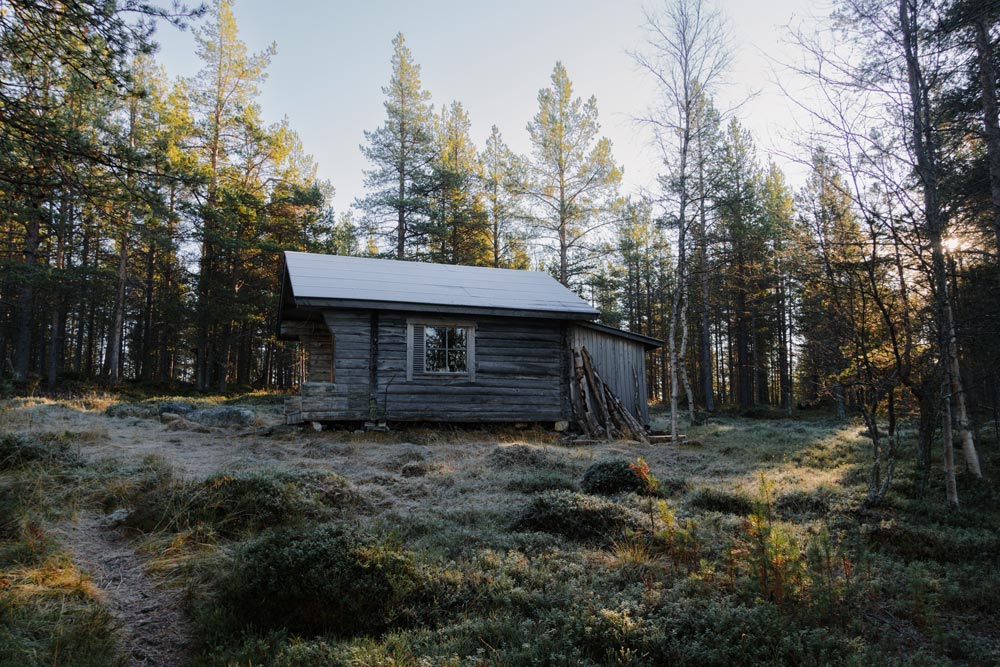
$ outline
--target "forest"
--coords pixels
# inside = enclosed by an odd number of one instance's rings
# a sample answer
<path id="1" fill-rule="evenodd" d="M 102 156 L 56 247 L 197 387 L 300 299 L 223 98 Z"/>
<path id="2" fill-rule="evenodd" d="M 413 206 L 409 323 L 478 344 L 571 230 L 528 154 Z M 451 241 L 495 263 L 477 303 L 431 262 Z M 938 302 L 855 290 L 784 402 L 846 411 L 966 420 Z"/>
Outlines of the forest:
<path id="1" fill-rule="evenodd" d="M 799 57 L 778 65 L 783 96 L 807 118 L 790 153 L 762 144 L 727 88 L 737 59 L 729 18 L 709 0 L 658 0 L 634 18 L 644 37 L 622 54 L 642 75 L 654 104 L 634 111 L 635 133 L 648 137 L 657 175 L 655 188 L 629 191 L 594 95 L 576 88 L 564 62 L 545 63 L 533 115 L 523 119 L 531 150 L 515 152 L 494 120 L 480 145 L 463 102 L 434 99 L 403 31 L 386 37 L 382 123 L 360 129 L 365 191 L 342 211 L 291 120 L 267 122 L 261 92 L 278 45 L 253 53 L 241 38 L 231 0 L 195 5 L 141 0 L 0 0 L 0 667 L 193 667 L 466 666 L 995 665 L 1000 659 L 1000 489 L 995 482 L 1000 423 L 1000 0 L 834 0 L 829 15 L 782 30 Z M 403 426 L 388 432 L 287 426 L 281 402 L 297 389 L 299 349 L 276 335 L 283 250 L 545 271 L 598 308 L 603 323 L 665 341 L 646 358 L 652 427 L 672 436 L 670 444 L 617 440 L 579 442 L 538 424 Z M 198 74 L 179 77 L 157 62 L 157 36 L 190 30 L 197 46 Z"/>
<path id="2" fill-rule="evenodd" d="M 328 204 L 333 185 L 317 180 L 315 166 L 289 122 L 265 125 L 257 99 L 274 47 L 249 54 L 227 1 L 195 8 L 110 3 L 12 1 L 1 14 L 3 151 L 0 161 L 0 374 L 9 390 L 126 382 L 225 391 L 243 388 L 287 388 L 293 383 L 294 351 L 274 337 L 280 251 L 286 249 L 549 271 L 600 308 L 605 323 L 665 340 L 663 351 L 649 360 L 651 399 L 671 404 L 673 433 L 682 410 L 692 422 L 719 409 L 791 411 L 825 402 L 889 424 L 885 439 L 874 426 L 876 459 L 891 460 L 899 421 L 918 424 L 920 457 L 928 466 L 934 433 L 957 431 L 965 464 L 976 472 L 975 427 L 1000 424 L 997 282 L 1000 278 L 1000 129 L 997 118 L 997 3 L 842 1 L 822 32 L 794 35 L 805 55 L 797 73 L 809 77 L 822 104 L 809 110 L 815 128 L 800 140 L 809 180 L 796 191 L 741 124 L 738 112 L 718 110 L 712 97 L 732 60 L 724 18 L 699 2 L 676 2 L 646 16 L 647 40 L 632 53 L 660 102 L 638 119 L 663 157 L 659 191 L 623 197 L 611 143 L 600 135 L 597 99 L 576 94 L 568 71 L 557 61 L 528 126 L 532 149 L 526 156 L 512 153 L 496 125 L 481 148 L 470 139 L 470 119 L 459 100 L 436 107 L 401 33 L 392 41 L 392 77 L 384 86 L 386 121 L 365 132 L 366 195 L 337 217 Z M 152 56 L 156 25 L 195 31 L 202 68 L 195 78 L 170 78 Z"/>

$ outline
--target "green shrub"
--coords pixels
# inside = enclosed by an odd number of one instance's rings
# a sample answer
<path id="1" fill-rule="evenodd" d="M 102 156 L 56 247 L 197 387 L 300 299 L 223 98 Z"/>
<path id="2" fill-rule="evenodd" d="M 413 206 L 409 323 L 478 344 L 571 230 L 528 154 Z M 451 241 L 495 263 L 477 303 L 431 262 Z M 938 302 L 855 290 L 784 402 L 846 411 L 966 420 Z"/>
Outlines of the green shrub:
<path id="1" fill-rule="evenodd" d="M 562 468 L 565 464 L 552 456 L 544 448 L 522 444 L 511 444 L 509 445 L 498 445 L 489 455 L 490 462 L 496 467 L 501 469 L 518 468 L 531 468 L 536 469 L 551 468 Z"/>
<path id="2" fill-rule="evenodd" d="M 57 546 L 43 529 L 37 517 L 33 515 L 31 505 L 23 485 L 4 483 L 0 483 L 0 581 L 3 577 L 2 568 L 10 565 L 29 566 L 37 565 L 56 552 Z"/>
<path id="3" fill-rule="evenodd" d="M 79 465 L 81 461 L 77 450 L 71 446 L 67 438 L 48 434 L 38 438 L 30 438 L 23 435 L 9 433 L 0 436 L 0 470 L 13 470 L 29 465 L 45 464 L 54 465 Z"/>
<path id="4" fill-rule="evenodd" d="M 588 495 L 566 491 L 548 491 L 537 495 L 517 515 L 512 525 L 514 531 L 534 531 L 558 534 L 573 539 L 602 541 L 608 542 L 626 532 L 638 529 L 640 525 L 637 515 L 619 503 Z"/>
<path id="5" fill-rule="evenodd" d="M 57 665 L 79 667 L 124 667 L 125 661 L 120 653 L 115 618 L 99 601 L 95 589 L 86 576 L 73 566 L 67 555 L 38 563 L 30 568 L 3 568 L 0 582 L 0 665 L 15 667 L 51 667 Z"/>
<path id="6" fill-rule="evenodd" d="M 508 490 L 526 493 L 535 493 L 550 490 L 575 490 L 577 486 L 575 481 L 568 475 L 559 471 L 547 470 L 539 470 L 526 473 L 510 481 L 507 486 Z"/>
<path id="7" fill-rule="evenodd" d="M 690 489 L 690 484 L 685 480 L 671 477 L 658 480 L 660 483 L 659 495 L 666 497 L 671 497 L 686 492 Z"/>
<path id="8" fill-rule="evenodd" d="M 274 667 L 330 667 L 343 664 L 338 653 L 331 645 L 324 641 L 299 641 L 291 641 L 282 649 L 274 663 Z"/>
<path id="9" fill-rule="evenodd" d="M 819 489 L 814 491 L 794 490 L 777 497 L 774 504 L 776 510 L 784 516 L 795 515 L 822 515 L 827 513 L 830 508 L 829 492 Z"/>
<path id="10" fill-rule="evenodd" d="M 282 529 L 265 533 L 237 551 L 230 573 L 220 585 L 220 603 L 238 623 L 260 629 L 282 629 L 302 635 L 328 634 L 346 636 L 379 632 L 402 622 L 407 616 L 408 603 L 420 585 L 420 576 L 412 554 L 352 529 L 330 523 L 306 529 Z"/>
<path id="11" fill-rule="evenodd" d="M 687 505 L 704 510 L 746 516 L 753 512 L 753 501 L 745 494 L 729 492 L 712 487 L 700 487 L 687 496 Z"/>
<path id="12" fill-rule="evenodd" d="M 666 664 L 676 667 L 728 667 L 732 665 L 815 665 L 853 667 L 876 664 L 888 666 L 910 664 L 902 661 L 894 661 L 859 640 L 848 638 L 831 629 L 802 627 L 771 603 L 758 603 L 751 606 L 735 604 L 730 600 L 705 600 L 684 597 L 663 607 L 650 621 L 641 647 L 648 658 L 647 664 Z"/>
<path id="13" fill-rule="evenodd" d="M 101 489 L 95 495 L 95 500 L 101 505 L 105 512 L 110 512 L 118 508 L 130 505 L 151 492 L 167 487 L 173 482 L 173 469 L 167 461 L 158 455 L 146 455 L 136 464 L 123 464 L 117 461 L 102 462 L 102 471 L 107 478 Z"/>
<path id="14" fill-rule="evenodd" d="M 295 522 L 308 517 L 323 518 L 333 509 L 357 505 L 358 496 L 346 479 L 333 473 L 254 471 L 217 474 L 201 482 L 177 484 L 155 489 L 140 497 L 126 522 L 127 526 L 146 532 L 157 530 L 181 531 L 202 524 L 210 524 L 220 535 L 231 536 Z"/>
<path id="15" fill-rule="evenodd" d="M 581 483 L 581 488 L 584 492 L 593 494 L 608 495 L 627 492 L 644 493 L 648 492 L 648 484 L 632 461 L 624 459 L 606 459 L 594 463 L 588 467 L 583 476 Z"/>
<path id="16" fill-rule="evenodd" d="M 995 529 L 959 528 L 935 524 L 915 526 L 904 522 L 892 520 L 884 522 L 865 531 L 866 540 L 870 546 L 908 562 L 915 561 L 933 561 L 945 563 L 957 563 L 987 559 L 995 559 L 1000 550 L 1000 538 Z"/>

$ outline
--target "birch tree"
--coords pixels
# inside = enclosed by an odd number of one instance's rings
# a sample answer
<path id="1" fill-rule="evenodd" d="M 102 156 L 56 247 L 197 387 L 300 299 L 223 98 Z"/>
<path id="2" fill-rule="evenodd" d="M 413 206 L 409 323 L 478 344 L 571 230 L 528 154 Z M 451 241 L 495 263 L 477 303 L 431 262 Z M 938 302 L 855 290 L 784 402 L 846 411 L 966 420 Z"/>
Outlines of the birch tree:
<path id="1" fill-rule="evenodd" d="M 633 55 L 637 63 L 655 83 L 658 97 L 654 107 L 642 121 L 651 127 L 665 167 L 665 172 L 660 179 L 670 217 L 676 225 L 677 239 L 676 281 L 671 302 L 667 340 L 667 348 L 670 377 L 671 436 L 677 437 L 679 380 L 684 380 L 690 421 L 695 422 L 694 399 L 687 380 L 687 370 L 683 368 L 687 339 L 687 309 L 690 272 L 688 230 L 697 217 L 688 213 L 697 196 L 693 151 L 696 138 L 704 124 L 701 114 L 703 98 L 717 86 L 731 60 L 726 30 L 720 15 L 709 9 L 703 0 L 666 0 L 657 12 L 646 12 L 647 41 L 644 49 Z"/>

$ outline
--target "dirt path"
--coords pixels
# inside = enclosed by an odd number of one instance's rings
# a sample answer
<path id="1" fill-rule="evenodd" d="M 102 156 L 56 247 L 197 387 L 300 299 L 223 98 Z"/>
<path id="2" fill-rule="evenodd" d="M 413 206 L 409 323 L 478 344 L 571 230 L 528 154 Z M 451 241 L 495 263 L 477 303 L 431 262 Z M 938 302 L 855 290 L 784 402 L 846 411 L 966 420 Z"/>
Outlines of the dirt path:
<path id="1" fill-rule="evenodd" d="M 129 667 L 182 667 L 187 663 L 190 642 L 188 624 L 181 610 L 177 593 L 157 589 L 144 572 L 144 562 L 117 531 L 103 527 L 100 515 L 89 513 L 80 516 L 76 524 L 63 524 L 54 531 L 58 538 L 73 554 L 73 560 L 82 569 L 90 573 L 96 586 L 103 592 L 105 604 L 118 621 L 123 647 Z"/>

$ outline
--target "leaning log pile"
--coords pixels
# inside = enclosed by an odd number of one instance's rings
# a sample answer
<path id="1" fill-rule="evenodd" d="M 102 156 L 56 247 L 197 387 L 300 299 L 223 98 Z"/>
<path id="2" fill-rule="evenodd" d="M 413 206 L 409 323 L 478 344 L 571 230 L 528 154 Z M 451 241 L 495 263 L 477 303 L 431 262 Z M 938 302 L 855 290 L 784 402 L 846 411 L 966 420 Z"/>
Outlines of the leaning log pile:
<path id="1" fill-rule="evenodd" d="M 620 438 L 640 441 L 645 444 L 649 443 L 645 428 L 625 407 L 608 385 L 603 381 L 593 366 L 592 359 L 586 347 L 574 351 L 575 381 L 573 406 L 578 426 L 585 437 L 615 439 Z"/>

